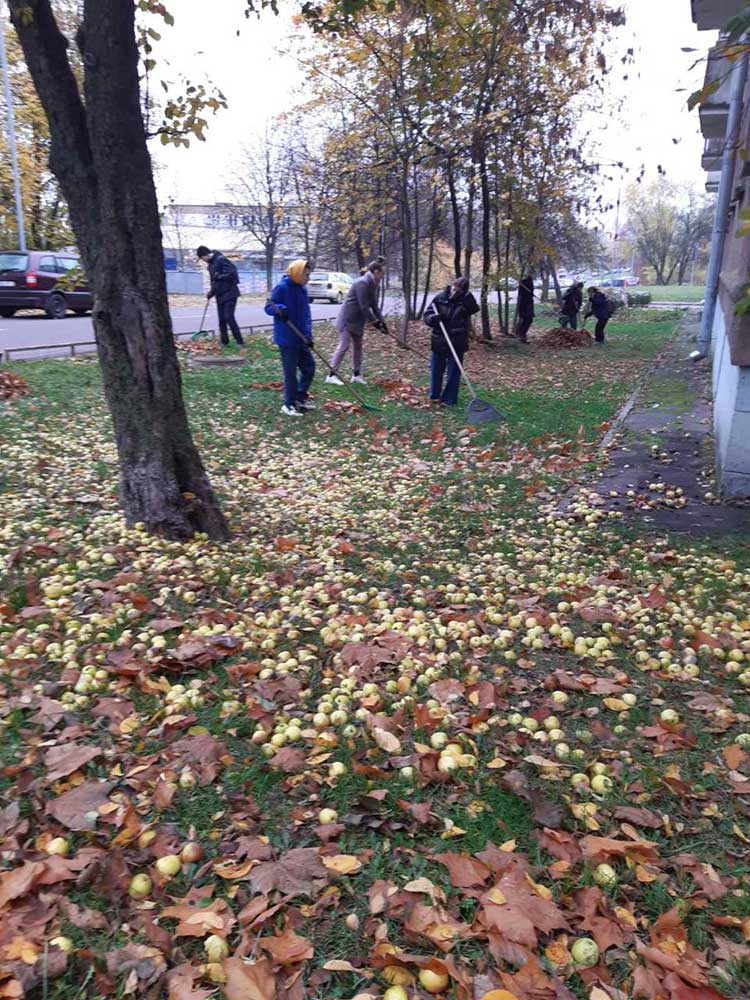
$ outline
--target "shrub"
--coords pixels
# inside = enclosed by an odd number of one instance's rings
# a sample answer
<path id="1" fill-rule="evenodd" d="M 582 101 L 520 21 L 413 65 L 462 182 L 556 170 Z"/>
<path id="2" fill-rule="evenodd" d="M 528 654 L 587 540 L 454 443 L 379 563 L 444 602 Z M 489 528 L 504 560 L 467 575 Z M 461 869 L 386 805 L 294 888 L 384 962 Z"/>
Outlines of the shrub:
<path id="1" fill-rule="evenodd" d="M 648 307 L 652 301 L 652 293 L 643 291 L 635 292 L 628 291 L 627 294 L 627 305 L 630 307 Z"/>

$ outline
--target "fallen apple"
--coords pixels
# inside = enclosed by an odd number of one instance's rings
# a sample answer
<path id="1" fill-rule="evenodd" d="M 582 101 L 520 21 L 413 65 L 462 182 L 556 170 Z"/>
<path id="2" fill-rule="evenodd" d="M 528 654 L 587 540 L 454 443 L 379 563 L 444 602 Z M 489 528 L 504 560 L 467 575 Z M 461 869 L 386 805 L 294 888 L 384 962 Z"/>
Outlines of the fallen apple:
<path id="1" fill-rule="evenodd" d="M 603 888 L 614 888 L 618 882 L 618 877 L 614 868 L 608 864 L 604 863 L 598 865 L 594 872 L 593 878 L 597 885 Z"/>
<path id="2" fill-rule="evenodd" d="M 214 963 L 221 962 L 229 953 L 229 948 L 225 939 L 215 934 L 207 937 L 204 942 L 204 948 L 208 961 Z"/>
<path id="3" fill-rule="evenodd" d="M 448 975 L 444 973 L 438 973 L 428 968 L 420 970 L 418 978 L 421 986 L 430 993 L 440 993 L 445 989 L 449 981 Z"/>
<path id="4" fill-rule="evenodd" d="M 130 897 L 137 900 L 146 898 L 152 890 L 152 880 L 147 874 L 137 874 L 131 879 L 128 890 Z"/>
<path id="5" fill-rule="evenodd" d="M 583 967 L 590 967 L 596 965 L 599 959 L 600 952 L 598 947 L 594 940 L 590 938 L 581 938 L 575 942 L 571 949 L 571 954 L 576 964 Z"/>

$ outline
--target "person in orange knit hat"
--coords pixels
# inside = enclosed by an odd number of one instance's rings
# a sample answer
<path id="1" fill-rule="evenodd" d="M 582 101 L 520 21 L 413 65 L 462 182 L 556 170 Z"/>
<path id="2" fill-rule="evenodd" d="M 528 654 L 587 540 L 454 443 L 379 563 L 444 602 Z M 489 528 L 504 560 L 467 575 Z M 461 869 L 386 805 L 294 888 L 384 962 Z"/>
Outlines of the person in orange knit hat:
<path id="1" fill-rule="evenodd" d="M 311 311 L 305 286 L 309 280 L 311 268 L 307 260 L 301 258 L 295 260 L 289 265 L 287 273 L 275 287 L 265 307 L 265 312 L 274 318 L 274 329 L 273 340 L 280 350 L 284 381 L 284 403 L 281 411 L 285 416 L 295 417 L 303 415 L 306 410 L 314 409 L 314 405 L 309 399 L 309 389 L 315 374 L 315 361 L 311 349 L 313 341 Z"/>

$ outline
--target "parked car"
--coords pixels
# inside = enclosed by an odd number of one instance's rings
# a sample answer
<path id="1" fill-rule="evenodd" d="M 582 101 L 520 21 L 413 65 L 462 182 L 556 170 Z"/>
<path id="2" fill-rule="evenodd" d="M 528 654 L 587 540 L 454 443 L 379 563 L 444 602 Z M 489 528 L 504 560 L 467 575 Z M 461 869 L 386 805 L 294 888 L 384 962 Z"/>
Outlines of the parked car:
<path id="1" fill-rule="evenodd" d="M 307 287 L 308 298 L 311 302 L 317 299 L 327 300 L 332 303 L 342 303 L 354 279 L 346 273 L 314 271 L 311 275 Z"/>
<path id="2" fill-rule="evenodd" d="M 55 319 L 63 319 L 69 309 L 80 317 L 93 308 L 93 297 L 85 279 L 76 280 L 72 287 L 57 287 L 58 279 L 81 268 L 80 261 L 73 253 L 60 251 L 0 251 L 0 318 L 10 318 L 19 310 L 33 309 L 45 311 L 48 317 Z"/>

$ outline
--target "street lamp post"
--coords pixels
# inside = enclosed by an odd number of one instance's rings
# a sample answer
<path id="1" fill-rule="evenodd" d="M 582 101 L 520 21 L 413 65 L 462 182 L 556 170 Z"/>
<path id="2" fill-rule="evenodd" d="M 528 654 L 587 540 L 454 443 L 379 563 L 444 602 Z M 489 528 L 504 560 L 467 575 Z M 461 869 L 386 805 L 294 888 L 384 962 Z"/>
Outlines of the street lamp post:
<path id="1" fill-rule="evenodd" d="M 15 135 L 15 123 L 5 43 L 5 31 L 3 18 L 0 16 L 0 60 L 4 81 L 5 98 L 7 111 L 7 132 L 12 166 L 19 247 L 21 251 L 26 251 L 26 244 L 20 181 Z"/>

